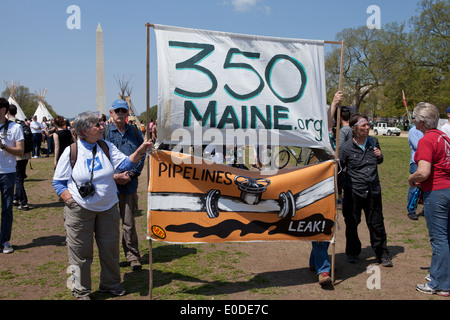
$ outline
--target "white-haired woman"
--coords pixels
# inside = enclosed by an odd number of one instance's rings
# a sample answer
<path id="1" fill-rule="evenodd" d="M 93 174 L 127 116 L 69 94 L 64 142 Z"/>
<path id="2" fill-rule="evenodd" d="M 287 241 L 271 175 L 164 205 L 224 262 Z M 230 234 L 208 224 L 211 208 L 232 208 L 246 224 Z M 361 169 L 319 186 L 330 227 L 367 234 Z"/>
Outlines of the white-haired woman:
<path id="1" fill-rule="evenodd" d="M 67 147 L 59 159 L 54 175 L 53 184 L 55 191 L 65 202 L 64 214 L 70 270 L 72 271 L 72 293 L 76 299 L 88 299 L 91 291 L 91 281 L 90 268 L 93 258 L 93 238 L 95 237 L 99 253 L 101 269 L 99 291 L 107 292 L 117 296 L 124 295 L 125 291 L 120 285 L 119 247 L 120 231 L 119 227 L 120 217 L 117 205 L 118 201 L 116 184 L 113 178 L 114 170 L 126 171 L 133 168 L 152 145 L 149 141 L 144 143 L 132 154 L 128 157 L 123 154 L 112 144 L 103 140 L 103 127 L 97 112 L 83 112 L 74 120 L 74 130 L 78 137 L 75 147 Z M 76 160 L 72 154 L 76 149 Z"/>
<path id="2" fill-rule="evenodd" d="M 408 177 L 410 186 L 420 185 L 423 191 L 424 212 L 429 232 L 431 246 L 433 251 L 430 268 L 430 282 L 426 284 L 419 284 L 415 286 L 418 291 L 429 294 L 437 294 L 443 296 L 450 296 L 450 290 L 450 178 L 450 138 L 443 132 L 437 129 L 439 118 L 439 109 L 430 103 L 421 102 L 414 110 L 413 115 L 416 128 L 424 133 L 424 137 L 419 140 L 414 159 L 418 166 L 417 171 Z"/>

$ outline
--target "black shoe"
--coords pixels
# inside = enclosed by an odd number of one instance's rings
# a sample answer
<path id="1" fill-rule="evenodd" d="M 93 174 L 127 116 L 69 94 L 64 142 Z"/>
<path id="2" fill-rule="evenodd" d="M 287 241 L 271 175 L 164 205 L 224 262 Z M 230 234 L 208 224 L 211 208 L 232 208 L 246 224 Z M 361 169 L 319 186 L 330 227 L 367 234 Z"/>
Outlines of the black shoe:
<path id="1" fill-rule="evenodd" d="M 103 293 L 107 293 L 111 294 L 115 296 L 123 296 L 127 293 L 126 292 L 121 286 L 119 286 L 113 289 L 103 289 L 99 288 L 99 292 Z"/>
<path id="2" fill-rule="evenodd" d="M 141 263 L 137 260 L 134 260 L 130 262 L 130 265 L 133 271 L 142 269 L 142 267 Z"/>
<path id="3" fill-rule="evenodd" d="M 411 213 L 407 215 L 409 219 L 410 218 L 412 220 L 418 220 L 418 216 L 414 213 Z"/>
<path id="4" fill-rule="evenodd" d="M 384 257 L 380 259 L 381 265 L 384 267 L 393 267 L 393 265 L 392 261 L 390 257 Z"/>

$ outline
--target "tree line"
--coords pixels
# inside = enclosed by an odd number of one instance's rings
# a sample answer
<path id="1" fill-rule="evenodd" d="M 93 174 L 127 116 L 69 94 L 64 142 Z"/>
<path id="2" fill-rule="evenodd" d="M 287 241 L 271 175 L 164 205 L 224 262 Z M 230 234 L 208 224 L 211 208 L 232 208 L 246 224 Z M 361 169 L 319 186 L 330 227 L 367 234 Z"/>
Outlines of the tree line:
<path id="1" fill-rule="evenodd" d="M 38 106 L 38 103 L 40 100 L 39 94 L 30 92 L 29 88 L 22 85 L 18 85 L 14 91 L 14 100 L 17 102 L 24 113 L 27 119 L 31 119 L 35 112 Z M 42 101 L 52 116 L 55 117 L 58 115 L 54 111 L 51 105 L 47 103 L 45 99 Z M 8 99 L 11 94 L 10 88 L 7 87 L 1 94 L 1 97 Z"/>
<path id="2" fill-rule="evenodd" d="M 439 108 L 444 118 L 446 108 L 450 105 L 450 82 L 449 78 L 450 50 L 450 5 L 448 0 L 420 0 L 417 4 L 416 14 L 406 22 L 395 22 L 383 25 L 381 29 L 370 29 L 366 26 L 345 29 L 335 35 L 337 41 L 344 40 L 343 91 L 345 96 L 344 105 L 355 106 L 357 110 L 374 117 L 394 117 L 399 118 L 407 114 L 402 100 L 402 90 L 405 94 L 409 113 L 421 101 L 431 102 Z M 337 45 L 326 55 L 325 64 L 327 87 L 327 98 L 330 103 L 339 86 L 341 46 Z M 23 86 L 18 86 L 13 94 L 28 119 L 34 114 L 40 97 Z M 150 109 L 150 118 L 156 119 L 156 105 Z M 7 87 L 0 95 L 8 99 L 10 93 Z M 52 106 L 44 100 L 49 112 L 55 116 Z M 138 116 L 141 121 L 146 119 L 146 110 Z"/>
<path id="3" fill-rule="evenodd" d="M 365 26 L 355 28 L 345 29 L 336 35 L 336 41 L 344 40 L 343 82 L 342 86 L 345 97 L 344 105 L 355 106 L 357 110 L 374 117 L 400 117 L 406 114 L 402 99 L 402 90 L 404 90 L 409 113 L 420 101 L 426 101 L 436 105 L 444 116 L 446 108 L 450 105 L 449 57 L 450 47 L 450 5 L 448 0 L 422 0 L 417 3 L 416 15 L 407 22 L 396 22 L 385 25 L 380 29 L 370 29 Z M 336 46 L 326 57 L 327 97 L 330 102 L 339 86 L 341 47 Z"/>

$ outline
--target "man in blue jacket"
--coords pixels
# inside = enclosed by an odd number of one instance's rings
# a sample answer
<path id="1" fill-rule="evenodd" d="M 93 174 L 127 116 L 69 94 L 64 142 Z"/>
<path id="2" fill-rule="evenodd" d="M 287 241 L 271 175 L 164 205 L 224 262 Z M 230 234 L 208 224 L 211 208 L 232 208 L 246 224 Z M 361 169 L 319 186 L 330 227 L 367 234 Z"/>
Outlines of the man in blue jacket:
<path id="1" fill-rule="evenodd" d="M 138 238 L 135 223 L 135 214 L 137 210 L 138 204 L 137 187 L 138 189 L 138 177 L 141 173 L 145 159 L 144 155 L 136 167 L 136 168 L 130 171 L 120 172 L 114 174 L 114 178 L 119 192 L 119 209 L 122 220 L 123 233 L 122 240 L 122 244 L 127 261 L 131 266 L 133 270 L 138 270 L 142 268 L 140 261 L 140 254 L 138 244 Z M 138 132 L 136 128 L 126 123 L 129 112 L 127 102 L 119 99 L 113 102 L 112 107 L 109 111 L 112 121 L 104 130 L 104 138 L 115 145 L 121 152 L 128 156 L 132 154 L 143 142 L 142 135 Z"/>

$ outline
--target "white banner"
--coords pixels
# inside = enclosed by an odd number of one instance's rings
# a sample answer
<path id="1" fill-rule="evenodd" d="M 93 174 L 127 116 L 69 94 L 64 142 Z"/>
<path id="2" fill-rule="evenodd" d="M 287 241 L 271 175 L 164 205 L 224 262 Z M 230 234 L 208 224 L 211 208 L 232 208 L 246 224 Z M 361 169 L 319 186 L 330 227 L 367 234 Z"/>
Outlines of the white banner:
<path id="1" fill-rule="evenodd" d="M 158 99 L 158 141 L 173 144 L 180 144 L 180 134 L 176 134 L 176 129 L 183 129 L 190 140 L 187 144 L 194 145 L 209 144 L 205 140 L 205 130 L 214 128 L 217 132 L 226 133 L 233 132 L 235 136 L 264 131 L 279 141 L 279 145 L 299 146 L 331 150 L 328 132 L 323 41 L 275 38 L 246 35 L 155 25 L 157 45 L 159 98 Z M 257 144 L 270 144 L 259 140 Z M 225 141 L 217 144 L 231 144 Z"/>

